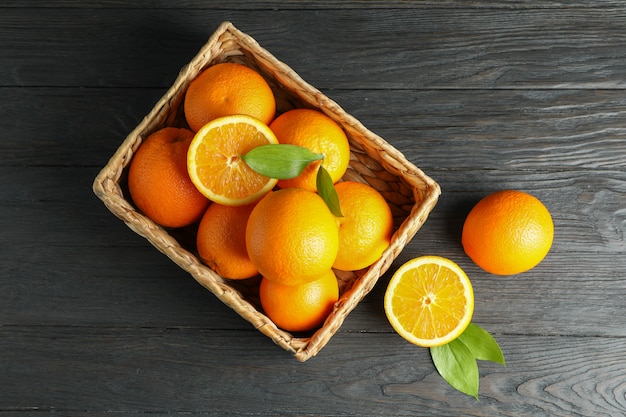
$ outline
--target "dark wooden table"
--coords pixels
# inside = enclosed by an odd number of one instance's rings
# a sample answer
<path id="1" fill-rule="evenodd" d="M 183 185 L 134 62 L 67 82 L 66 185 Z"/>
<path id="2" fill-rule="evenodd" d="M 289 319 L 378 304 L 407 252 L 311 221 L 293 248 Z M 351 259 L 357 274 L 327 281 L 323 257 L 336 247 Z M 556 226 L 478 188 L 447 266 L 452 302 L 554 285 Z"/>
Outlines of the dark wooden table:
<path id="1" fill-rule="evenodd" d="M 626 412 L 626 5 L 621 1 L 321 1 L 21 1 L 6 0 L 0 6 L 0 216 L 2 220 L 0 278 L 0 416 L 273 415 L 342 416 L 399 415 L 478 416 L 623 416 Z M 143 118 L 221 22 L 229 20 L 397 148 L 441 185 L 442 195 L 429 220 L 325 348 L 302 364 L 265 337 L 109 212 L 91 191 L 92 181 L 124 138 Z M 508 366 L 480 362 L 480 402 L 454 390 L 438 376 L 427 350 L 410 345 L 393 332 L 382 311 L 382 296 L 391 273 L 403 262 L 423 254 L 443 255 L 461 264 L 473 281 L 476 297 L 474 321 L 492 333 L 503 349 Z M 542 199 L 553 215 L 556 233 L 551 253 L 535 270 L 515 276 L 497 277 L 479 270 L 464 253 L 459 240 L 463 221 L 473 204 L 490 192 L 508 187 L 527 191 Z"/>

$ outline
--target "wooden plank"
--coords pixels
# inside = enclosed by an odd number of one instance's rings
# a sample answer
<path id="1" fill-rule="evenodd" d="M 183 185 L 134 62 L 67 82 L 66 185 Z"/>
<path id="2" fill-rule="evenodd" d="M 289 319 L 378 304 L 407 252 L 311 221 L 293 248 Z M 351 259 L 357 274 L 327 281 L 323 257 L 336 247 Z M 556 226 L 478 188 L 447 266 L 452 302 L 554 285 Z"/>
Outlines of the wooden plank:
<path id="1" fill-rule="evenodd" d="M 24 250 L 3 252 L 10 260 L 1 266 L 4 279 L 0 283 L 0 322 L 4 326 L 54 326 L 61 325 L 84 326 L 126 326 L 213 329 L 252 329 L 252 326 L 194 281 L 192 277 L 151 247 L 127 249 L 111 248 L 101 248 L 97 251 L 81 248 L 70 242 L 67 247 L 54 249 L 38 248 L 36 252 Z M 123 258 L 123 252 L 131 253 L 129 257 Z"/>
<path id="2" fill-rule="evenodd" d="M 137 0 L 131 1 L 109 0 L 99 1 L 63 0 L 59 1 L 51 0 L 4 0 L 0 8 L 39 8 L 44 7 L 67 8 L 92 8 L 96 9 L 105 8 L 127 9 L 148 8 L 171 9 L 196 9 L 259 10 L 268 9 L 272 10 L 293 9 L 368 9 L 449 8 L 457 9 L 462 8 L 500 9 L 505 8 L 540 9 L 563 8 L 587 8 L 618 7 L 624 4 L 619 0 L 601 0 L 547 1 L 535 2 L 524 0 L 471 1 L 463 0 L 433 0 L 429 1 L 385 0 L 356 0 L 339 2 L 331 0 L 313 1 L 309 0 L 265 1 L 249 0 L 214 1 L 208 2 L 201 0 Z"/>
<path id="3" fill-rule="evenodd" d="M 0 128 L 7 133 L 0 145 L 0 165 L 20 166 L 24 165 L 91 166 L 103 167 L 128 134 L 134 129 L 165 92 L 165 89 L 86 89 L 64 88 L 4 88 L 0 100 Z M 95 177 L 97 169 L 89 175 Z"/>
<path id="4" fill-rule="evenodd" d="M 506 354 L 507 367 L 480 362 L 481 402 L 454 391 L 437 374 L 426 349 L 412 346 L 393 334 L 341 334 L 341 343 L 332 342 L 316 357 L 305 363 L 299 363 L 268 341 L 251 332 L 235 332 L 159 329 L 92 328 L 58 327 L 54 328 L 0 328 L 0 368 L 4 370 L 1 382 L 0 412 L 42 413 L 53 412 L 71 416 L 105 412 L 123 415 L 142 413 L 175 415 L 201 413 L 205 415 L 300 415 L 323 416 L 415 415 L 425 413 L 435 416 L 459 416 L 545 415 L 559 416 L 618 415 L 624 411 L 622 396 L 625 347 L 622 340 L 610 338 L 544 337 L 507 336 L 498 338 Z"/>
<path id="5" fill-rule="evenodd" d="M 626 115 L 626 97 L 621 90 L 453 90 L 366 90 L 324 90 L 328 95 L 371 130 L 381 136 L 405 154 L 413 163 L 429 172 L 434 169 L 473 170 L 498 169 L 556 171 L 583 169 L 622 169 L 626 160 L 624 119 Z M 161 89 L 119 88 L 109 89 L 39 88 L 5 88 L 0 99 L 0 129 L 7 134 L 0 144 L 0 165 L 104 166 L 127 135 L 151 109 L 165 91 Z M 37 123 L 31 123 L 22 116 L 30 114 L 37 118 Z"/>
<path id="6" fill-rule="evenodd" d="M 626 7 L 590 8 L 556 8 L 547 13 L 543 9 L 521 8 L 455 8 L 454 14 L 447 8 L 421 8 L 399 9 L 254 10 L 193 9 L 193 13 L 180 9 L 128 9 L 104 8 L 95 13 L 83 8 L 45 9 L 46 13 L 34 13 L 24 8 L 5 8 L 0 16 L 0 36 L 5 39 L 0 55 L 0 77 L 4 85 L 37 86 L 108 86 L 166 87 L 223 20 L 230 20 L 319 88 L 555 88 L 624 88 L 623 76 L 626 54 L 623 44 L 626 31 Z"/>
<path id="7" fill-rule="evenodd" d="M 328 94 L 369 128 L 390 142 L 422 169 L 451 169 L 458 170 L 477 169 L 548 170 L 561 171 L 581 168 L 600 169 L 621 169 L 626 161 L 624 118 L 626 114 L 626 103 L 620 90 L 451 90 L 436 91 L 410 90 L 402 91 L 390 90 L 379 91 L 363 90 L 342 91 L 330 90 Z"/>
<path id="8" fill-rule="evenodd" d="M 557 238 L 563 238 L 562 247 L 557 239 L 554 252 L 595 252 L 617 253 L 624 250 L 624 212 L 626 188 L 626 173 L 619 171 L 579 171 L 536 173 L 517 171 L 491 170 L 462 172 L 443 170 L 433 173 L 444 190 L 440 200 L 428 222 L 437 233 L 447 233 L 445 223 L 450 224 L 459 230 L 465 216 L 477 201 L 490 192 L 505 188 L 521 189 L 533 193 L 545 203 L 550 210 L 559 229 Z M 77 239 L 84 239 L 78 245 L 111 246 L 111 242 L 97 235 L 102 234 L 115 236 L 115 245 L 134 246 L 140 244 L 138 239 L 121 240 L 123 234 L 132 233 L 123 226 L 121 221 L 114 217 L 92 193 L 90 188 L 92 168 L 36 168 L 9 167 L 0 169 L 0 177 L 4 186 L 0 206 L 6 214 L 3 238 L 7 241 L 29 243 L 26 238 L 34 232 L 38 232 L 38 243 L 49 244 L 59 243 L 59 232 Z M 29 223 L 35 217 L 42 219 L 36 223 Z"/>

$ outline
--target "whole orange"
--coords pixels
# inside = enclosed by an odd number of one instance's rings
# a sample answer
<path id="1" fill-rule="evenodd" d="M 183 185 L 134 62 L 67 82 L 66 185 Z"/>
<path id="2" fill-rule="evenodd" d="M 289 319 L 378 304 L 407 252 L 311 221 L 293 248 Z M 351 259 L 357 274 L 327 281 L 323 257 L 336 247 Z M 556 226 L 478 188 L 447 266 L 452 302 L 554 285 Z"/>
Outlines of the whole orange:
<path id="1" fill-rule="evenodd" d="M 198 253 L 202 261 L 223 277 L 231 279 L 243 279 L 253 277 L 259 273 L 252 263 L 247 253 L 245 238 L 246 225 L 254 204 L 242 206 L 229 206 L 213 203 L 208 208 L 202 218 L 199 225 L 196 239 Z"/>
<path id="2" fill-rule="evenodd" d="M 367 184 L 351 181 L 346 181 L 337 183 L 335 187 L 337 192 L 343 217 L 338 218 L 340 224 L 339 233 L 339 245 L 338 254 L 333 267 L 337 269 L 346 271 L 362 269 L 369 266 L 381 257 L 382 253 L 390 244 L 393 227 L 393 217 L 389 206 L 383 196 L 375 189 Z"/>
<path id="3" fill-rule="evenodd" d="M 270 125 L 270 129 L 274 132 L 279 143 L 296 145 L 304 147 L 315 153 L 320 153 L 324 155 L 323 160 L 310 163 L 298 177 L 291 179 L 278 181 L 278 186 L 282 188 L 295 187 L 305 188 L 316 192 L 316 177 L 320 164 L 328 171 L 333 182 L 337 182 L 344 174 L 349 164 L 350 154 L 349 142 L 343 130 L 337 123 L 320 111 L 309 109 L 294 109 L 279 115 Z"/>
<path id="4" fill-rule="evenodd" d="M 205 124 L 218 117 L 242 114 L 254 117 L 266 124 L 270 123 L 274 117 L 276 108 L 275 98 L 267 81 L 257 72 L 251 68 L 241 64 L 231 63 L 221 63 L 209 67 L 200 73 L 190 84 L 186 92 L 184 103 L 184 111 L 187 122 L 193 131 L 197 131 Z"/>
<path id="5" fill-rule="evenodd" d="M 320 326 L 331 312 L 338 299 L 338 282 L 332 270 L 329 270 L 320 277 L 314 281 L 299 285 L 285 285 L 263 278 L 260 285 L 260 299 L 263 309 L 268 317 L 279 327 L 285 330 L 295 332 L 307 331 Z"/>
<path id="6" fill-rule="evenodd" d="M 287 188 L 267 193 L 257 204 L 250 216 L 246 230 L 246 245 L 249 256 L 261 275 L 270 280 L 287 285 L 297 285 L 316 280 L 333 265 L 338 252 L 338 222 L 321 197 L 316 193 L 300 188 Z"/>
<path id="7" fill-rule="evenodd" d="M 194 134 L 190 130 L 166 127 L 150 135 L 138 148 L 131 161 L 128 176 L 128 187 L 134 204 L 148 217 L 155 222 L 166 227 L 176 228 L 186 226 L 199 220 L 210 201 L 200 193 L 191 181 L 187 169 L 187 151 Z"/>
<path id="8" fill-rule="evenodd" d="M 525 192 L 514 190 L 503 190 L 488 195 L 476 204 L 468 215 L 463 225 L 462 238 L 462 245 L 467 255 L 480 267 L 490 273 L 501 275 L 511 275 L 527 271 L 539 264 L 550 250 L 554 235 L 554 225 L 549 211 L 539 199 Z"/>

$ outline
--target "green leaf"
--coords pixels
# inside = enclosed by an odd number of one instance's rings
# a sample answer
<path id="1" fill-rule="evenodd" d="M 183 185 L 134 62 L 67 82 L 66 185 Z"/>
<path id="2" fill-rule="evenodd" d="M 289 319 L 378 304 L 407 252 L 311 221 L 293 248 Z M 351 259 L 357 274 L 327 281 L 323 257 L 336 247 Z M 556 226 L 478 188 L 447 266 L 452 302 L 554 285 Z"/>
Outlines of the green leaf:
<path id="1" fill-rule="evenodd" d="M 458 338 L 444 345 L 430 348 L 430 353 L 435 366 L 441 376 L 453 387 L 459 391 L 478 399 L 479 377 L 477 362 L 471 352 Z"/>
<path id="2" fill-rule="evenodd" d="M 316 181 L 317 191 L 318 193 L 326 203 L 333 215 L 337 217 L 343 217 L 341 210 L 338 196 L 331 177 L 327 170 L 321 164 L 317 174 Z"/>
<path id="3" fill-rule="evenodd" d="M 297 177 L 304 169 L 311 162 L 323 159 L 323 154 L 314 153 L 304 147 L 288 144 L 268 144 L 254 148 L 241 157 L 249 167 L 258 173 L 271 178 L 282 179 L 289 179 Z"/>
<path id="4" fill-rule="evenodd" d="M 473 323 L 472 322 L 458 338 L 471 352 L 475 359 L 489 361 L 499 363 L 506 366 L 503 354 L 496 340 L 485 330 L 479 326 Z"/>

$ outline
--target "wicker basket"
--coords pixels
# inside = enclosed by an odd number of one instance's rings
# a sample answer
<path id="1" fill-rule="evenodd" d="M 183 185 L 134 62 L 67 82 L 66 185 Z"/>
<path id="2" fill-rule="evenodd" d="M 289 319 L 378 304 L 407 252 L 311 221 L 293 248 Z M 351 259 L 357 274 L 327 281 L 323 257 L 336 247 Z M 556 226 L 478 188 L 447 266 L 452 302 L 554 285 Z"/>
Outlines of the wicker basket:
<path id="1" fill-rule="evenodd" d="M 223 22 L 190 63 L 183 68 L 173 85 L 144 119 L 127 137 L 94 181 L 93 190 L 110 211 L 191 275 L 203 286 L 277 344 L 294 355 L 301 362 L 316 355 L 337 331 L 347 316 L 373 287 L 425 221 L 441 193 L 438 184 L 405 159 L 403 155 L 380 137 L 367 130 L 360 122 L 345 112 L 334 102 L 303 80 L 292 70 L 258 45 L 254 39 L 238 30 L 229 22 Z M 144 138 L 166 126 L 187 127 L 181 105 L 189 83 L 205 68 L 223 61 L 242 63 L 254 69 L 264 76 L 274 91 L 277 103 L 277 114 L 296 107 L 318 109 L 340 124 L 348 136 L 351 148 L 351 162 L 344 178 L 367 183 L 381 192 L 388 202 L 394 215 L 395 228 L 390 247 L 384 252 L 382 258 L 366 270 L 345 273 L 336 271 L 340 282 L 340 299 L 322 327 L 307 335 L 293 335 L 278 328 L 261 310 L 258 298 L 258 280 L 233 281 L 223 278 L 202 263 L 197 256 L 194 240 L 189 238 L 191 231 L 168 230 L 159 226 L 140 213 L 125 196 L 128 164 Z"/>

